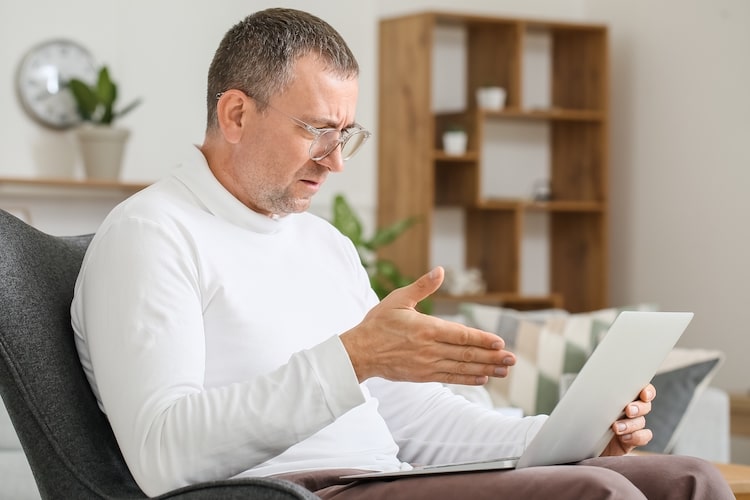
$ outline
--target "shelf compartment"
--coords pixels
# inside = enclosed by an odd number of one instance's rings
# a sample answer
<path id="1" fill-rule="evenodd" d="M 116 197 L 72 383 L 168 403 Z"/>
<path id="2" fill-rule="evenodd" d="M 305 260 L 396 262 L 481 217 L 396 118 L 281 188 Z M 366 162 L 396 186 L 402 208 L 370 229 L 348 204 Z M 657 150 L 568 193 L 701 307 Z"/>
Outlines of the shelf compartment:
<path id="1" fill-rule="evenodd" d="M 604 120 L 604 113 L 599 110 L 583 110 L 559 108 L 528 108 L 530 109 L 508 107 L 502 110 L 495 111 L 487 110 L 480 110 L 479 113 L 488 119 L 496 118 L 499 119 L 517 119 L 559 121 L 585 121 L 598 122 Z"/>
<path id="2" fill-rule="evenodd" d="M 606 108 L 606 89 L 608 85 L 606 69 L 608 65 L 607 56 L 608 52 L 606 31 L 604 27 L 593 26 L 588 28 L 574 27 L 563 25 L 550 25 L 549 29 L 552 37 L 552 105 L 560 108 L 587 110 Z"/>
<path id="3" fill-rule="evenodd" d="M 551 126 L 550 147 L 551 173 L 550 186 L 552 199 L 586 201 L 601 201 L 606 199 L 605 187 L 606 183 L 606 139 L 603 125 L 585 122 L 553 122 Z"/>
<path id="4" fill-rule="evenodd" d="M 436 205 L 441 206 L 457 205 L 464 206 L 471 206 L 475 204 L 479 180 L 478 166 L 476 161 L 459 161 L 455 160 L 447 161 L 438 160 L 435 164 L 435 191 L 434 196 Z"/>
<path id="5" fill-rule="evenodd" d="M 465 212 L 466 248 L 466 268 L 477 268 L 482 270 L 482 276 L 486 283 L 488 292 L 505 292 L 518 293 L 520 280 L 520 248 L 517 243 L 521 237 L 521 212 L 517 210 L 509 211 L 487 211 L 468 208 Z"/>
<path id="6" fill-rule="evenodd" d="M 446 153 L 442 150 L 436 150 L 433 154 L 434 160 L 447 163 L 452 162 L 456 163 L 469 162 L 477 162 L 479 157 L 477 151 L 468 151 L 462 155 L 458 155 Z"/>
<path id="7" fill-rule="evenodd" d="M 472 109 L 476 107 L 476 91 L 479 87 L 492 85 L 506 88 L 506 106 L 520 106 L 521 91 L 519 54 L 521 50 L 520 24 L 516 23 L 479 20 L 471 20 L 466 23 L 467 39 L 467 80 L 466 109 Z"/>
<path id="8" fill-rule="evenodd" d="M 604 214 L 552 213 L 550 221 L 550 290 L 565 296 L 566 308 L 572 312 L 580 312 L 600 309 L 607 306 L 606 292 L 607 288 L 606 267 L 608 253 L 606 240 L 606 222 Z"/>
<path id="9" fill-rule="evenodd" d="M 440 305 L 456 305 L 467 302 L 507 307 L 518 310 L 532 310 L 554 308 L 564 308 L 564 302 L 563 298 L 560 294 L 538 295 L 525 295 L 514 293 L 507 293 L 498 292 L 494 293 L 457 295 L 450 295 L 442 293 L 438 293 L 432 296 L 433 300 Z"/>
<path id="10" fill-rule="evenodd" d="M 538 201 L 530 199 L 487 199 L 478 204 L 477 207 L 486 210 L 515 210 L 519 209 L 527 211 L 546 212 L 583 212 L 602 213 L 606 208 L 604 204 L 599 202 L 586 202 L 571 200 L 547 201 Z"/>

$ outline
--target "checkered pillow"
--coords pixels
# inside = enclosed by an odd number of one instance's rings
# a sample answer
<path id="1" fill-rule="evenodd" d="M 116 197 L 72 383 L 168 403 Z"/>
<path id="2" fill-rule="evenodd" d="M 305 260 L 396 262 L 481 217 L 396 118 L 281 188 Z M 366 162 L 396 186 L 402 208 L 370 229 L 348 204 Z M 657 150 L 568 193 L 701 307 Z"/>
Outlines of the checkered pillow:
<path id="1" fill-rule="evenodd" d="M 620 312 L 626 309 L 653 310 L 651 305 L 625 308 L 611 308 L 587 313 L 571 314 L 558 310 L 523 312 L 505 308 L 475 304 L 462 304 L 460 309 L 470 326 L 497 333 L 505 339 L 507 348 L 515 353 L 517 362 L 506 379 L 493 379 L 486 385 L 495 406 L 513 406 L 521 408 L 526 415 L 550 413 L 559 400 L 561 382 L 563 384 L 567 374 L 577 374 L 603 335 Z"/>

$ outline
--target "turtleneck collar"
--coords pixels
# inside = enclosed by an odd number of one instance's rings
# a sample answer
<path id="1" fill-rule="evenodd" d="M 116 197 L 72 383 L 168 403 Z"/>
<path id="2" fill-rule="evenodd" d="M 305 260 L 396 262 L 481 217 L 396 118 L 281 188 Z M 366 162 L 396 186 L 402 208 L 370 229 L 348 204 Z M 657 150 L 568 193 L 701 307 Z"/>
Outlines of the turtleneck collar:
<path id="1" fill-rule="evenodd" d="M 238 226 L 257 232 L 270 234 L 280 231 L 284 225 L 294 214 L 283 217 L 270 217 L 256 212 L 243 204 L 218 181 L 211 171 L 204 155 L 196 146 L 180 165 L 175 170 L 173 175 L 187 187 L 203 204 L 211 213 Z"/>

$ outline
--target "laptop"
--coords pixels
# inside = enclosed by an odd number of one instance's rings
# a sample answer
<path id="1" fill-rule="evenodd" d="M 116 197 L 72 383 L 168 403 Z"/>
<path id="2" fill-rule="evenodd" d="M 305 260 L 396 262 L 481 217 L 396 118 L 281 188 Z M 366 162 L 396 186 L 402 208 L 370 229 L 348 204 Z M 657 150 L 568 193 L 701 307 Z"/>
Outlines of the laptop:
<path id="1" fill-rule="evenodd" d="M 404 476 L 506 469 L 573 463 L 600 455 L 613 436 L 611 425 L 623 415 L 624 407 L 636 398 L 642 388 L 646 386 L 687 327 L 694 314 L 690 312 L 658 312 L 624 311 L 619 314 L 607 333 L 591 355 L 531 442 L 520 457 L 509 457 L 462 463 L 420 466 L 407 470 L 361 473 L 342 477 L 352 479 L 379 479 Z"/>

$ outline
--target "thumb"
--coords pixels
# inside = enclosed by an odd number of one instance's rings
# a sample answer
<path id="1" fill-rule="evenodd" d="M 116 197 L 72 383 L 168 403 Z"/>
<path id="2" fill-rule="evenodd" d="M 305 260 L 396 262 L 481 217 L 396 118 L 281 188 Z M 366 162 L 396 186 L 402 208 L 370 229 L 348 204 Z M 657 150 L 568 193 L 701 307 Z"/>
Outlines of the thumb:
<path id="1" fill-rule="evenodd" d="M 420 302 L 438 290 L 444 279 L 444 272 L 443 267 L 437 266 L 410 284 L 401 288 L 395 290 L 382 300 L 388 302 L 391 307 L 398 308 L 414 308 Z"/>

